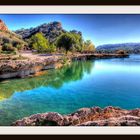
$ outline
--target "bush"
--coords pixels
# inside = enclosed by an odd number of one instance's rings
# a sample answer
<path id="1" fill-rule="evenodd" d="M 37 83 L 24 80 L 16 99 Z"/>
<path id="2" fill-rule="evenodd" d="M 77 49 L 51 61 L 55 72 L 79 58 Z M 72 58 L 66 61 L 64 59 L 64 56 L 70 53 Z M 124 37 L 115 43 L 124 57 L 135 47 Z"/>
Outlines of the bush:
<path id="1" fill-rule="evenodd" d="M 0 46 L 0 54 L 2 51 L 2 46 Z"/>
<path id="2" fill-rule="evenodd" d="M 64 48 L 67 54 L 68 51 L 80 51 L 82 47 L 82 38 L 79 34 L 73 33 L 67 33 L 69 32 L 65 33 L 58 37 L 57 42 L 56 40 L 56 45 L 59 49 L 60 50 L 62 48 Z"/>
<path id="3" fill-rule="evenodd" d="M 3 43 L 3 39 L 1 37 L 0 39 L 0 45 L 4 44 Z"/>
<path id="4" fill-rule="evenodd" d="M 17 48 L 13 47 L 12 44 L 8 43 L 5 43 L 2 48 L 2 51 L 6 53 L 10 53 L 17 54 L 18 52 Z"/>
<path id="5" fill-rule="evenodd" d="M 2 40 L 3 40 L 3 44 L 6 43 L 11 43 L 11 40 L 6 37 L 3 37 Z"/>
<path id="6" fill-rule="evenodd" d="M 5 43 L 2 48 L 3 51 L 14 51 L 16 49 L 11 45 L 13 44 L 7 43 Z"/>
<path id="7" fill-rule="evenodd" d="M 30 41 L 31 43 L 32 48 L 35 50 L 37 50 L 38 53 L 42 53 L 47 51 L 49 47 L 49 43 L 47 39 L 44 37 L 42 33 L 38 33 L 32 36 Z"/>
<path id="8" fill-rule="evenodd" d="M 116 51 L 116 54 L 126 54 L 128 53 L 124 50 L 120 50 Z"/>
<path id="9" fill-rule="evenodd" d="M 23 45 L 25 44 L 17 44 L 16 47 L 18 50 L 23 50 L 25 46 Z"/>
<path id="10" fill-rule="evenodd" d="M 50 44 L 48 47 L 47 52 L 53 53 L 51 52 L 56 52 L 56 46 L 54 44 Z"/>
<path id="11" fill-rule="evenodd" d="M 82 48 L 82 52 L 88 53 L 91 52 L 95 52 L 95 47 L 91 41 L 90 40 L 86 40 L 88 41 L 85 41 L 83 47 Z"/>
<path id="12" fill-rule="evenodd" d="M 16 47 L 12 53 L 15 55 L 18 54 L 18 51 Z"/>

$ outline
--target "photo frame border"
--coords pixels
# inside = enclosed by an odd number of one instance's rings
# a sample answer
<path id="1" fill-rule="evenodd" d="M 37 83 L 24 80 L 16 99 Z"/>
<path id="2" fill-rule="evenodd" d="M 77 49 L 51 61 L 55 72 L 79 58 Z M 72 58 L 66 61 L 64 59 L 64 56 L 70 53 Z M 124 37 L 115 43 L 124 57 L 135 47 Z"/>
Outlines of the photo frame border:
<path id="1" fill-rule="evenodd" d="M 104 135 L 104 134 L 106 135 L 111 134 L 111 135 L 118 134 L 125 135 L 123 134 L 131 135 L 129 134 L 133 135 L 131 134 L 135 135 L 140 134 L 140 128 L 136 127 L 130 127 L 132 128 L 127 127 L 123 128 L 124 129 L 117 127 L 114 128 L 117 129 L 113 132 L 115 133 L 110 133 L 112 132 L 110 130 L 107 130 L 109 128 L 107 127 L 106 126 L 104 130 L 99 129 L 102 127 L 98 127 L 99 131 L 99 133 L 95 131 L 97 130 L 91 130 L 95 132 L 93 133 L 89 130 L 88 129 L 88 133 L 83 133 L 85 132 L 84 128 L 85 129 L 84 127 L 83 130 L 79 133 L 76 132 L 72 126 L 72 129 L 77 133 L 66 133 L 62 133 L 62 131 L 64 132 L 64 129 L 63 131 L 62 129 L 60 133 L 58 129 L 57 131 L 58 126 L 55 131 L 56 132 L 58 133 L 54 133 L 48 132 L 50 133 L 43 133 L 46 131 L 50 131 L 45 129 L 47 128 L 41 127 L 42 130 L 44 130 L 40 132 L 42 133 L 38 133 L 40 130 L 39 131 L 40 127 L 34 128 L 37 130 L 33 130 L 33 133 L 29 132 L 30 130 L 26 127 L 11 127 L 10 129 L 6 129 L 9 127 L 0 127 L 0 134 L 9 134 L 7 135 L 11 134 L 9 135 L 13 134 L 11 135 L 15 134 L 13 135 L 18 134 L 18 135 L 21 134 L 25 134 L 23 135 L 28 134 L 28 135 L 31 134 L 38 135 L 38 134 L 42 135 L 46 134 L 50 135 L 51 134 L 56 135 L 60 134 L 59 135 L 65 134 L 64 135 L 68 134 L 73 135 L 71 134 L 78 135 L 86 135 L 84 134 L 89 135 L 95 134 L 96 136 L 97 134 Z M 132 14 L 140 14 L 140 8 L 138 5 L 139 9 L 139 13 L 137 12 Z M 48 129 L 53 129 L 54 132 L 54 127 L 49 128 L 48 126 Z M 114 129 L 112 126 L 110 129 Z M 21 129 L 19 133 L 18 130 L 20 129 Z M 28 127 L 31 129 L 32 129 L 32 127 Z M 6 5 L 9 6 L 11 7 L 11 5 Z M 20 5 L 15 5 L 18 6 L 22 6 Z M 27 129 L 27 131 L 24 130 Z M 69 132 L 71 131 L 69 130 L 68 130 Z M 119 131 L 121 133 L 118 133 Z M 136 5 L 135 8 L 137 7 Z M 86 129 L 88 128 L 87 126 Z M 125 133 L 124 131 L 125 128 Z M 3 6 L 5 6 L 4 4 Z M 106 133 L 106 129 L 107 131 Z M 114 132 L 118 132 L 116 133 Z"/>

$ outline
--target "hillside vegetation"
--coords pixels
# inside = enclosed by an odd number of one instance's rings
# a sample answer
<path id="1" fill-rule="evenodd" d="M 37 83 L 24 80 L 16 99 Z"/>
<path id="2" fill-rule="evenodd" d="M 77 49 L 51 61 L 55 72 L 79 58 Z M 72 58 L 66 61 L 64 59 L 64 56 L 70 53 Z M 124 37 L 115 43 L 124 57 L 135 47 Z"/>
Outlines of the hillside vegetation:
<path id="1" fill-rule="evenodd" d="M 22 38 L 20 35 L 18 35 L 15 33 L 9 30 L 8 28 L 2 20 L 0 20 L 0 53 L 10 53 L 12 52 L 17 53 L 19 49 L 20 50 L 25 48 L 24 47 L 28 46 L 27 45 L 27 44 Z"/>
<path id="2" fill-rule="evenodd" d="M 81 32 L 76 30 L 68 31 L 67 31 L 64 29 L 63 28 L 61 22 L 55 22 L 57 21 L 46 24 L 46 23 L 41 25 L 34 28 L 26 29 L 22 29 L 15 31 L 15 33 L 21 36 L 28 44 L 30 49 L 32 50 L 36 50 L 36 52 L 41 53 L 47 52 L 48 53 L 57 52 L 64 53 L 73 52 L 71 53 L 80 52 L 93 52 L 95 51 L 95 47 L 91 41 L 89 40 L 86 41 L 84 40 Z"/>

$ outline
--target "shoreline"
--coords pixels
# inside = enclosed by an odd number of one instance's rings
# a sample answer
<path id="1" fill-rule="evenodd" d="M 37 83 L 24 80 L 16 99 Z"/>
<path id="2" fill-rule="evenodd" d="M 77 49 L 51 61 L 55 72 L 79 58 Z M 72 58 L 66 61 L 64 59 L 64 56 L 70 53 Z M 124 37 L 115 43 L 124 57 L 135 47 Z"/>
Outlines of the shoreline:
<path id="1" fill-rule="evenodd" d="M 137 109 L 129 110 L 116 107 L 108 106 L 103 109 L 99 107 L 83 108 L 80 109 L 70 114 L 66 115 L 62 115 L 56 112 L 49 112 L 45 113 L 35 114 L 32 115 L 16 121 L 11 124 L 13 126 L 140 126 L 140 109 Z M 123 55 L 113 54 L 109 55 L 105 54 L 98 54 L 98 57 L 95 53 L 94 55 L 92 54 L 78 54 L 78 56 L 75 56 L 76 60 L 83 60 L 92 59 L 96 57 L 96 59 L 100 59 L 100 57 L 109 58 L 121 58 L 127 57 L 130 55 L 125 56 Z M 53 61 L 55 63 L 51 63 L 52 61 L 54 59 L 47 58 L 47 60 L 50 60 L 48 64 L 47 62 L 47 67 L 51 65 L 53 66 L 61 62 L 60 66 L 58 68 L 62 67 L 64 64 L 62 66 L 62 56 L 56 59 L 56 61 Z M 37 76 L 43 73 L 45 71 L 40 71 L 40 70 L 36 73 L 36 77 Z M 68 57 L 67 60 L 75 60 L 74 57 Z M 107 56 L 107 57 L 104 56 L 108 55 Z M 68 61 L 66 62 L 71 62 L 69 61 Z"/>
<path id="2" fill-rule="evenodd" d="M 44 54 L 37 55 L 35 54 L 28 54 L 29 53 L 21 55 L 27 59 L 21 60 L 1 60 L 0 67 L 0 79 L 4 80 L 6 79 L 19 78 L 23 78 L 32 76 L 36 76 L 41 74 L 41 71 L 43 74 L 43 71 L 50 69 L 55 69 L 60 68 L 64 65 L 65 65 L 61 56 L 54 55 L 48 56 L 39 56 Z M 66 63 L 70 62 L 69 61 L 68 59 Z"/>
<path id="3" fill-rule="evenodd" d="M 20 78 L 24 78 L 30 76 L 36 76 L 40 74 L 37 74 L 45 70 L 61 68 L 62 66 L 66 64 L 70 64 L 71 61 L 81 60 L 98 59 L 117 58 L 122 58 L 130 56 L 127 54 L 75 54 L 71 56 L 66 56 L 58 54 L 59 55 L 53 54 L 55 55 L 41 54 L 33 54 L 29 52 L 25 53 L 24 52 L 21 56 L 27 58 L 24 60 L 2 60 L 1 58 L 0 69 L 0 79 L 5 80 L 5 79 Z"/>
<path id="4" fill-rule="evenodd" d="M 19 120 L 16 121 L 11 124 L 13 126 L 140 126 L 140 109 L 128 110 L 123 109 L 116 107 L 109 106 L 103 109 L 99 107 L 86 108 L 82 108 L 78 110 L 73 113 L 66 115 L 62 115 L 56 112 L 52 112 L 37 114 L 32 115 L 28 117 L 24 117 L 23 119 Z"/>

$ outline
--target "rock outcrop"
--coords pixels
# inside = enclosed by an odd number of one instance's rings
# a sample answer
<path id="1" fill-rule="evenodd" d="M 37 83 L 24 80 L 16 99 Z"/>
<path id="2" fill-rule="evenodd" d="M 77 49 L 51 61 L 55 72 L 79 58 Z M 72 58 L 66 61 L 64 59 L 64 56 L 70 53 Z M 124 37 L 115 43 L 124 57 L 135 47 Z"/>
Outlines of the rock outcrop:
<path id="1" fill-rule="evenodd" d="M 67 32 L 62 28 L 62 24 L 59 22 L 52 22 L 48 24 L 45 23 L 41 25 L 34 28 L 26 29 L 20 29 L 15 31 L 15 33 L 21 35 L 23 39 L 29 38 L 33 35 L 39 32 L 42 32 L 45 37 L 51 42 L 54 42 L 58 36 L 65 32 Z"/>
<path id="2" fill-rule="evenodd" d="M 59 36 L 63 33 L 67 32 L 67 31 L 63 29 L 61 22 L 55 21 L 54 22 L 48 23 L 49 24 L 45 23 L 39 26 L 33 28 L 27 29 L 23 29 L 25 28 L 17 30 L 16 29 L 15 33 L 21 36 L 22 36 L 23 39 L 25 39 L 29 38 L 33 35 L 39 32 L 43 33 L 44 36 L 48 39 L 50 43 L 54 42 L 57 38 Z M 76 30 L 71 30 L 73 31 L 69 31 L 71 32 L 82 35 L 82 33 L 81 32 Z"/>
<path id="3" fill-rule="evenodd" d="M 36 74 L 41 71 L 44 70 L 52 69 L 54 68 L 58 68 L 62 66 L 62 61 L 59 57 L 53 56 L 55 57 L 51 56 L 53 57 L 41 59 L 37 58 L 33 60 L 26 59 L 24 60 L 6 60 L 0 61 L 1 62 L 0 65 L 0 79 L 3 79 L 16 78 L 14 77 L 18 78 L 22 78 L 27 77 L 27 76 Z"/>
<path id="4" fill-rule="evenodd" d="M 3 31 L 8 31 L 8 29 L 4 22 L 0 19 L 0 30 Z"/>
<path id="5" fill-rule="evenodd" d="M 5 23 L 0 19 L 0 51 L 4 50 L 3 49 L 3 46 L 6 44 L 10 44 L 15 47 L 16 45 L 17 44 L 25 46 L 27 46 L 27 43 L 24 41 L 23 40 L 20 35 L 18 35 L 15 33 L 9 30 Z"/>
<path id="6" fill-rule="evenodd" d="M 62 115 L 58 113 L 52 112 L 40 114 L 36 114 L 29 117 L 26 117 L 13 123 L 12 125 L 15 126 L 140 126 L 140 109 L 130 110 L 125 110 L 120 108 L 112 107 L 111 106 L 103 109 L 99 108 L 101 107 L 85 108 L 79 109 L 79 110 L 71 114 L 67 115 Z"/>

